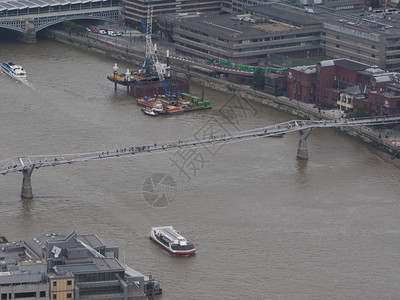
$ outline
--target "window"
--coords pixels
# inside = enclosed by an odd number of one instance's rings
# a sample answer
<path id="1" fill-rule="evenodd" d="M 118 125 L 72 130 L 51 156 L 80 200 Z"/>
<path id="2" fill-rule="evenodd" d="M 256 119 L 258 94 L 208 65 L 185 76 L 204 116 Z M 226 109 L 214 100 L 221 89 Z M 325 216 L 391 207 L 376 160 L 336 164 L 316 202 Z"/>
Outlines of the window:
<path id="1" fill-rule="evenodd" d="M 52 299 L 57 299 L 57 295 L 55 294 L 53 294 Z"/>
<path id="2" fill-rule="evenodd" d="M 68 280 L 67 283 L 68 286 L 72 285 L 72 280 Z"/>
<path id="3" fill-rule="evenodd" d="M 336 48 L 340 48 L 340 45 L 338 44 L 336 44 Z"/>
<path id="4" fill-rule="evenodd" d="M 53 287 L 56 287 L 57 286 L 57 282 L 55 281 L 53 281 Z"/>
<path id="5" fill-rule="evenodd" d="M 7 299 L 7 295 L 8 294 L 4 293 L 2 295 L 1 293 L 1 298 L 2 300 Z"/>
<path id="6" fill-rule="evenodd" d="M 40 297 L 46 297 L 46 292 L 45 291 L 41 291 L 40 293 Z"/>
<path id="7" fill-rule="evenodd" d="M 72 293 L 67 293 L 67 299 L 72 299 Z"/>
<path id="8" fill-rule="evenodd" d="M 19 293 L 15 293 L 14 295 L 14 299 L 25 298 L 36 298 L 36 292 L 21 292 Z"/>

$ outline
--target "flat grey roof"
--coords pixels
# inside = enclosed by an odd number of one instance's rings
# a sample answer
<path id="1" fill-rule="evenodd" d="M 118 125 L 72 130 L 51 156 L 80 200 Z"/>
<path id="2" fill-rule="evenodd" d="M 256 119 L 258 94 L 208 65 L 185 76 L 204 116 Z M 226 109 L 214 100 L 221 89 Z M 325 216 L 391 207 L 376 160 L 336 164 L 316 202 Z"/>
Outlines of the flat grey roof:
<path id="1" fill-rule="evenodd" d="M 174 20 L 176 27 L 180 25 L 184 27 L 193 28 L 201 32 L 207 32 L 207 33 L 224 39 L 233 40 L 239 40 L 264 38 L 269 34 L 274 34 L 275 32 L 279 32 L 283 35 L 286 31 L 293 35 L 293 27 L 287 24 L 274 22 L 267 20 L 261 23 L 253 23 L 238 19 L 234 13 L 230 15 L 218 16 L 212 16 L 202 15 L 199 17 L 194 17 L 186 18 L 181 16 L 173 15 L 166 16 L 167 19 Z"/>
<path id="2" fill-rule="evenodd" d="M 266 4 L 253 6 L 245 6 L 245 9 L 254 14 L 260 16 L 268 16 L 274 19 L 297 26 L 302 26 L 321 23 L 316 15 L 314 14 L 305 13 L 303 6 L 296 6 L 285 3 L 274 2 Z"/>
<path id="3" fill-rule="evenodd" d="M 93 248 L 97 248 L 106 246 L 106 244 L 95 234 L 91 234 L 87 235 L 78 235 L 77 238 L 86 244 L 92 247 Z"/>
<path id="4" fill-rule="evenodd" d="M 358 62 L 353 60 L 347 59 L 334 59 L 334 64 L 337 66 L 357 71 L 362 71 L 368 69 L 370 66 L 366 64 Z"/>

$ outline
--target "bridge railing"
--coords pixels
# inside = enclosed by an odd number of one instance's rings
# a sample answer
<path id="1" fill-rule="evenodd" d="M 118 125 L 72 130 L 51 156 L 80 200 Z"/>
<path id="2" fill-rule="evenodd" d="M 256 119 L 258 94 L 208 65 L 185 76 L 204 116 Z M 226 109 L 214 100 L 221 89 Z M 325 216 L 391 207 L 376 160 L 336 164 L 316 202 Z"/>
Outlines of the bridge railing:
<path id="1" fill-rule="evenodd" d="M 61 164 L 68 164 L 96 159 L 103 159 L 123 155 L 134 154 L 145 151 L 166 150 L 177 147 L 196 145 L 213 142 L 223 142 L 238 138 L 250 138 L 254 136 L 269 136 L 303 130 L 310 128 L 342 127 L 347 126 L 353 127 L 358 126 L 361 133 L 370 138 L 376 140 L 376 133 L 364 126 L 367 125 L 387 124 L 400 122 L 400 115 L 379 118 L 340 119 L 311 121 L 313 120 L 293 120 L 264 127 L 215 135 L 204 136 L 199 138 L 195 137 L 175 141 L 171 141 L 158 144 L 143 146 L 129 146 L 124 148 L 92 152 L 69 154 L 45 155 L 40 155 L 20 156 L 0 161 L 0 174 L 6 174 L 10 172 L 22 171 L 27 168 L 32 167 L 38 168 L 48 166 L 55 166 Z M 391 146 L 389 142 L 379 139 L 379 141 L 387 146 Z"/>

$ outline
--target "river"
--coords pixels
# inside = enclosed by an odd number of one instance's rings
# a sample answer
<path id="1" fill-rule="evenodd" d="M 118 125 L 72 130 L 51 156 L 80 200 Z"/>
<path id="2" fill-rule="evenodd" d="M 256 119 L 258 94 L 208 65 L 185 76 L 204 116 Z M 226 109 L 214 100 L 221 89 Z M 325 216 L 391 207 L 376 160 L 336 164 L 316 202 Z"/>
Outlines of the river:
<path id="1" fill-rule="evenodd" d="M 97 233 L 107 244 L 120 246 L 121 259 L 140 272 L 153 275 L 163 288 L 161 299 L 397 299 L 400 293 L 400 246 L 400 196 L 399 169 L 386 163 L 360 143 L 328 129 L 314 129 L 308 139 L 309 161 L 296 161 L 298 135 L 293 133 L 281 138 L 262 138 L 216 146 L 135 157 L 131 156 L 34 170 L 32 177 L 34 200 L 20 200 L 22 174 L 14 173 L 0 177 L 0 230 L 10 241 L 24 239 L 42 232 L 57 232 L 68 234 L 76 226 L 78 234 Z M 204 90 L 205 98 L 211 101 L 214 109 L 172 116 L 152 118 L 144 115 L 122 86 L 115 93 L 113 84 L 106 79 L 115 61 L 51 41 L 39 40 L 38 44 L 30 45 L 9 41 L 1 41 L 0 58 L 20 64 L 27 70 L 28 78 L 26 82 L 18 82 L 0 73 L 1 99 L 0 122 L 1 160 L 20 155 L 51 154 L 89 152 L 175 141 L 181 138 L 197 137 L 265 126 L 293 119 L 290 115 L 209 89 Z M 172 225 L 195 244 L 199 254 L 190 258 L 172 257 L 148 239 L 150 227 Z M 203 87 L 191 85 L 191 94 L 201 95 Z M 118 61 L 121 70 L 133 67 Z"/>

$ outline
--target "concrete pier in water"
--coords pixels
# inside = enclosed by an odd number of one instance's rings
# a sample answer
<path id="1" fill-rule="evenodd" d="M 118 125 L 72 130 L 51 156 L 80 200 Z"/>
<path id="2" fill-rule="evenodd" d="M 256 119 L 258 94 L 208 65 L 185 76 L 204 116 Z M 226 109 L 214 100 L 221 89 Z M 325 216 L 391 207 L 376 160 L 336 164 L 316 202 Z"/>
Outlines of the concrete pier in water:
<path id="1" fill-rule="evenodd" d="M 308 151 L 306 143 L 306 139 L 307 139 L 310 133 L 312 128 L 309 128 L 305 130 L 299 130 L 299 142 L 297 152 L 297 158 L 307 160 L 308 158 Z"/>
<path id="2" fill-rule="evenodd" d="M 33 171 L 35 165 L 30 165 L 32 166 L 27 167 L 22 170 L 23 176 L 23 180 L 21 194 L 21 198 L 24 199 L 32 199 L 33 197 L 32 187 L 31 182 L 31 175 Z"/>

